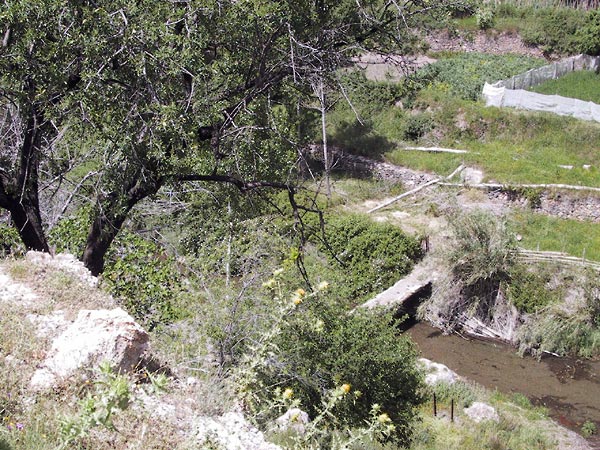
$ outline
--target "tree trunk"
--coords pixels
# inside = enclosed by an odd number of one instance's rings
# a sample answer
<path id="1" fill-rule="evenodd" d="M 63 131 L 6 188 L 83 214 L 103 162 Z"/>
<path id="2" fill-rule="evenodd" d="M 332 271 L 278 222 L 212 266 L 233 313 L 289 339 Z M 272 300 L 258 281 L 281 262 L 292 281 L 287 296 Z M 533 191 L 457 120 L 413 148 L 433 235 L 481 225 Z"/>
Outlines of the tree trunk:
<path id="1" fill-rule="evenodd" d="M 49 248 L 43 228 L 39 208 L 39 204 L 37 200 L 37 194 L 34 199 L 24 199 L 13 207 L 9 209 L 12 221 L 20 236 L 23 243 L 27 249 L 45 252 L 49 252 Z"/>
<path id="2" fill-rule="evenodd" d="M 39 167 L 42 150 L 42 136 L 46 125 L 41 114 L 35 105 L 31 105 L 27 111 L 25 131 L 22 144 L 19 150 L 19 165 L 11 177 L 7 171 L 0 179 L 0 206 L 10 211 L 12 221 L 27 249 L 49 252 L 49 248 L 43 227 L 40 211 L 38 189 L 38 179 Z"/>
<path id="3" fill-rule="evenodd" d="M 112 194 L 106 197 L 98 199 L 96 213 L 89 231 L 82 260 L 85 266 L 96 277 L 104 271 L 105 257 L 107 252 L 121 228 L 132 208 L 139 202 L 148 196 L 156 193 L 161 186 L 161 182 L 147 173 L 143 174 L 141 169 L 133 176 L 128 186 L 124 186 L 121 192 Z"/>

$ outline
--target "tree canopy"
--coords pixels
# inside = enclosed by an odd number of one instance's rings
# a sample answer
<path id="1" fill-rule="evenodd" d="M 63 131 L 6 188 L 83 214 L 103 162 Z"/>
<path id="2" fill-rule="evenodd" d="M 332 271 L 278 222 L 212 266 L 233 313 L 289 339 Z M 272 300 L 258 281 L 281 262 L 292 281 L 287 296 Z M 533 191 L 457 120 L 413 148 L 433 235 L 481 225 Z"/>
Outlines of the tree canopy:
<path id="1" fill-rule="evenodd" d="M 297 128 L 302 99 L 311 98 L 314 79 L 335 79 L 339 68 L 349 65 L 351 58 L 365 51 L 398 51 L 414 40 L 410 29 L 444 4 L 427 0 L 402 1 L 362 0 L 291 0 L 285 1 L 245 0 L 187 0 L 178 1 L 134 0 L 4 0 L 0 13 L 0 207 L 7 209 L 27 248 L 48 251 L 43 215 L 53 191 L 46 189 L 67 180 L 78 187 L 85 186 L 94 206 L 83 262 L 95 275 L 102 271 L 106 252 L 134 205 L 158 192 L 162 186 L 188 181 L 231 183 L 243 191 L 266 187 L 293 190 L 294 181 L 290 174 L 302 139 Z"/>

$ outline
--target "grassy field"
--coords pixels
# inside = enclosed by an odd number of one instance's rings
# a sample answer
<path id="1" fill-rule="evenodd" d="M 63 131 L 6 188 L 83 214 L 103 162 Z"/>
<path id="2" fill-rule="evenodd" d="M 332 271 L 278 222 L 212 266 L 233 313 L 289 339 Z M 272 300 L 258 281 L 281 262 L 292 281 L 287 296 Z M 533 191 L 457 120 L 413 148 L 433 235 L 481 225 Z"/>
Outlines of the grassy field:
<path id="1" fill-rule="evenodd" d="M 514 231 L 524 237 L 520 244 L 524 248 L 535 250 L 565 252 L 576 257 L 584 257 L 589 260 L 600 261 L 600 224 L 566 219 L 560 219 L 530 212 L 517 212 L 512 215 Z"/>
<path id="2" fill-rule="evenodd" d="M 543 94 L 555 94 L 567 97 L 575 98 L 586 101 L 590 101 L 596 103 L 600 103 L 600 75 L 592 71 L 577 71 L 555 80 L 550 80 L 530 90 Z"/>
<path id="3" fill-rule="evenodd" d="M 600 171 L 593 165 L 598 159 L 599 153 L 595 144 L 600 138 L 600 125 L 547 114 L 539 114 L 483 107 L 479 104 L 473 103 L 457 107 L 443 102 L 434 107 L 439 109 L 433 116 L 435 124 L 434 133 L 441 137 L 434 141 L 427 134 L 419 141 L 418 145 L 439 145 L 452 148 L 468 150 L 468 154 L 447 154 L 416 152 L 397 149 L 411 143 L 396 141 L 397 148 L 387 153 L 386 157 L 393 163 L 417 169 L 447 175 L 460 164 L 479 167 L 484 171 L 486 180 L 508 184 L 527 183 L 553 184 L 557 183 L 592 186 L 600 186 Z M 462 117 L 462 131 L 453 128 L 456 117 Z M 570 171 L 560 166 L 574 166 Z M 592 165 L 587 170 L 584 165 Z"/>

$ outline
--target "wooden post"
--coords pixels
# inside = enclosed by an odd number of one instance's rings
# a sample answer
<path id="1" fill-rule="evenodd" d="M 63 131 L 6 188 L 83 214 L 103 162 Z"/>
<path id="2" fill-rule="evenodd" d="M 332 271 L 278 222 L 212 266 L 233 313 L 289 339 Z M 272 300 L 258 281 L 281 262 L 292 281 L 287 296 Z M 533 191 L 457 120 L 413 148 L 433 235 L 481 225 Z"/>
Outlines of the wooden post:
<path id="1" fill-rule="evenodd" d="M 451 402 L 451 422 L 454 422 L 454 400 L 452 397 Z"/>
<path id="2" fill-rule="evenodd" d="M 433 397 L 433 414 L 435 418 L 437 415 L 437 406 L 436 395 L 434 392 Z"/>

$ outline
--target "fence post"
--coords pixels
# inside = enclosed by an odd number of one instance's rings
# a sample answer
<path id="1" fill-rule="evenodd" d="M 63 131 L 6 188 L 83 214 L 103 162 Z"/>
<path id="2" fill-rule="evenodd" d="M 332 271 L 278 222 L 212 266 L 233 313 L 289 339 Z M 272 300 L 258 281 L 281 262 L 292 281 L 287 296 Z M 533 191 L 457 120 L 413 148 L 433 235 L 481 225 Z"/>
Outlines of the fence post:
<path id="1" fill-rule="evenodd" d="M 452 397 L 451 402 L 451 422 L 454 422 L 454 400 Z"/>
<path id="2" fill-rule="evenodd" d="M 433 397 L 433 414 L 435 418 L 437 415 L 437 402 L 436 395 L 434 392 Z"/>

